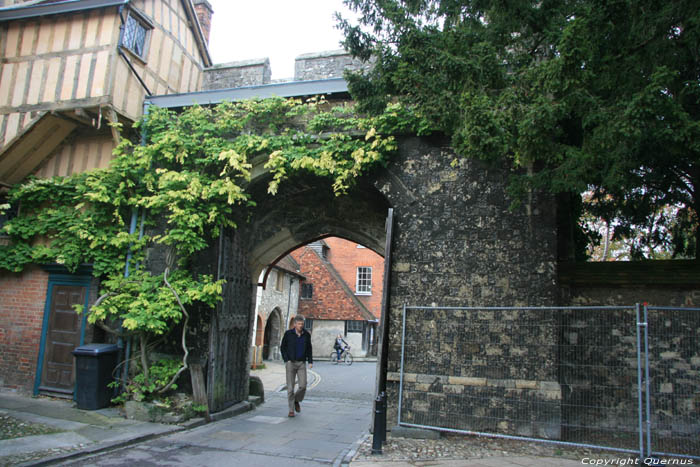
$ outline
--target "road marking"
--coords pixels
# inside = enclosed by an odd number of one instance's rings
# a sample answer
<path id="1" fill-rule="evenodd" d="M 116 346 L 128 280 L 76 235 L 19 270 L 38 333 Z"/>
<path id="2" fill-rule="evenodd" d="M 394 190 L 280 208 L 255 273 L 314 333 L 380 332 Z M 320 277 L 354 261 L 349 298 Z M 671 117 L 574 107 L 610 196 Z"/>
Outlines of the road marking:
<path id="1" fill-rule="evenodd" d="M 264 423 L 271 424 L 277 424 L 281 423 L 286 419 L 284 418 L 259 415 L 249 418 L 248 421 Z"/>
<path id="2" fill-rule="evenodd" d="M 314 375 L 315 377 L 314 381 L 310 387 L 307 389 L 312 389 L 317 386 L 320 382 L 321 380 L 321 376 L 317 373 L 310 369 L 308 371 Z"/>

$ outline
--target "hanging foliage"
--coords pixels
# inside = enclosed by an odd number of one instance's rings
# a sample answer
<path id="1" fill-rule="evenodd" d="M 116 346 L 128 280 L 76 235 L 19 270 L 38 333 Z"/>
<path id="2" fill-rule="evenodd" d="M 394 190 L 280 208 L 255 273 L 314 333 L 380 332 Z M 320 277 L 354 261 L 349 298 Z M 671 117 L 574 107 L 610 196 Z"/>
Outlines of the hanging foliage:
<path id="1" fill-rule="evenodd" d="M 0 268 L 18 272 L 31 263 L 60 263 L 73 272 L 82 264 L 92 264 L 94 276 L 101 278 L 100 302 L 90 308 L 88 318 L 91 323 L 120 322 L 121 333 L 139 336 L 145 350 L 151 337 L 167 334 L 184 318 L 184 306 L 197 302 L 213 307 L 221 299 L 222 281 L 190 272 L 191 256 L 207 247 L 223 228 L 236 227 L 235 210 L 255 205 L 247 190 L 254 161 L 261 161 L 272 176 L 267 190 L 273 194 L 289 175 L 304 172 L 331 178 L 336 195 L 344 194 L 358 176 L 386 161 L 396 149 L 395 133 L 426 133 L 428 129 L 417 115 L 398 105 L 389 106 L 383 114 L 370 118 L 359 116 L 351 105 L 332 107 L 325 101 L 315 99 L 304 102 L 292 99 L 273 98 L 221 104 L 213 107 L 192 106 L 180 112 L 154 107 L 135 125 L 146 137 L 143 144 L 125 140 L 114 150 L 114 159 L 108 168 L 70 176 L 47 179 L 32 178 L 12 188 L 8 203 L 1 210 L 21 205 L 20 215 L 9 221 L 2 231 L 11 238 L 9 244 L 0 246 Z M 145 247 L 155 244 L 165 245 L 177 260 L 169 280 L 137 266 L 143 263 Z M 129 226 L 136 211 L 150 228 L 158 224 L 159 235 L 129 233 Z M 124 277 L 129 252 L 131 274 Z"/>

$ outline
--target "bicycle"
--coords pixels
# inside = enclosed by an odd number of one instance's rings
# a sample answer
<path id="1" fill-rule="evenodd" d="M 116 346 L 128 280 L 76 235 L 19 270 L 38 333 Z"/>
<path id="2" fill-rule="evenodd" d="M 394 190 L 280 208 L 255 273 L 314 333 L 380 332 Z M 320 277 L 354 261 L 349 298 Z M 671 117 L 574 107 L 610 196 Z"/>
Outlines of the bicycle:
<path id="1" fill-rule="evenodd" d="M 350 346 L 347 346 L 341 350 L 341 354 L 340 358 L 348 365 L 352 365 L 353 361 L 353 355 L 349 352 Z M 330 355 L 330 360 L 334 365 L 339 363 L 337 351 L 333 350 Z"/>

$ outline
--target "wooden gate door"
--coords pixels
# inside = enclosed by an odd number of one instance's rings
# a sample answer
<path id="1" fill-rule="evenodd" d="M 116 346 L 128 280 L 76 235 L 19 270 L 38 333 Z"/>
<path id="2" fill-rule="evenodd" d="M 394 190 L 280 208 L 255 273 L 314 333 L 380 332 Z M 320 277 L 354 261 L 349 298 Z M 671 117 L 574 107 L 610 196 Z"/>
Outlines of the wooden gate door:
<path id="1" fill-rule="evenodd" d="M 268 319 L 264 330 L 263 343 L 263 360 L 268 360 L 270 357 L 270 342 L 272 331 L 272 314 Z"/>
<path id="2" fill-rule="evenodd" d="M 384 280 L 381 307 L 381 312 L 380 323 L 377 332 L 378 359 L 376 378 L 375 399 L 382 392 L 386 391 L 388 356 L 388 343 L 390 320 L 389 314 L 391 267 L 391 259 L 393 232 L 393 224 L 394 222 L 393 209 L 389 207 L 385 225 L 386 237 L 384 263 Z"/>
<path id="3" fill-rule="evenodd" d="M 209 362 L 207 388 L 209 409 L 212 413 L 221 411 L 238 402 L 247 400 L 249 391 L 250 346 L 252 339 L 253 320 L 252 305 L 253 288 L 248 270 L 248 259 L 239 237 L 233 229 L 225 229 L 219 239 L 219 265 L 218 278 L 226 279 L 222 293 L 222 300 L 211 315 L 212 319 L 209 334 Z"/>
<path id="4" fill-rule="evenodd" d="M 50 302 L 48 327 L 46 335 L 46 341 L 44 353 L 44 360 L 39 390 L 69 394 L 73 393 L 75 377 L 72 351 L 80 344 L 81 330 L 81 318 L 72 307 L 77 304 L 82 305 L 85 301 L 86 287 L 80 286 L 54 285 Z"/>

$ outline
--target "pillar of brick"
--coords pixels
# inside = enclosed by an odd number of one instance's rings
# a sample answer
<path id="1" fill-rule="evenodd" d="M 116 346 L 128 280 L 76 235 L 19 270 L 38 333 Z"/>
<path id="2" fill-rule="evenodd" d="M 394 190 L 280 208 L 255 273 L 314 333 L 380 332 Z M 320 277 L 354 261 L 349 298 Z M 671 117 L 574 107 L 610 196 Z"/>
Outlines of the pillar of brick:
<path id="1" fill-rule="evenodd" d="M 33 389 L 37 360 L 40 344 L 49 274 L 34 265 L 19 274 L 0 270 L 0 387 L 14 389 L 24 393 L 30 393 Z"/>
<path id="2" fill-rule="evenodd" d="M 194 0 L 193 2 L 200 26 L 202 30 L 205 39 L 208 45 L 210 33 L 211 27 L 211 21 L 213 10 L 210 4 L 207 0 Z"/>

